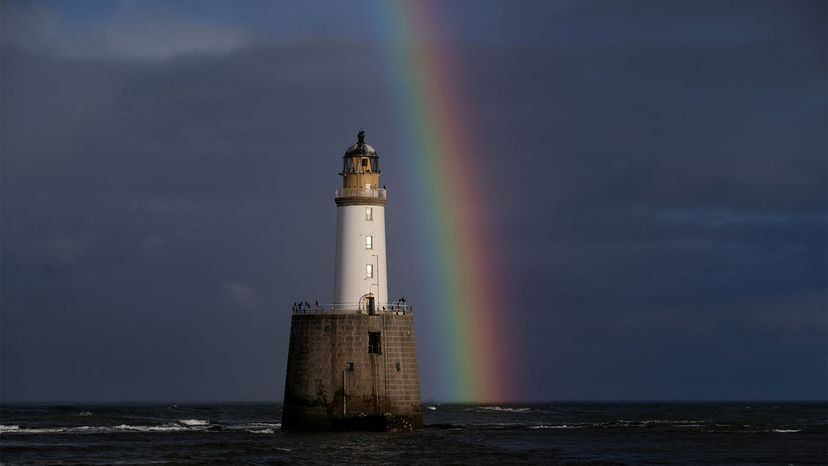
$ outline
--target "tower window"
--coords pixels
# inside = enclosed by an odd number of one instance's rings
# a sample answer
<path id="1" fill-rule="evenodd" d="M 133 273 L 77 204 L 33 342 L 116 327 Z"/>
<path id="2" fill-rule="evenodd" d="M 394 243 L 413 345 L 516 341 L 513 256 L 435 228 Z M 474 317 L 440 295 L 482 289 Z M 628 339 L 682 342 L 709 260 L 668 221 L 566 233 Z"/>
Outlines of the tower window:
<path id="1" fill-rule="evenodd" d="M 369 337 L 368 340 L 368 354 L 382 354 L 381 339 L 381 332 L 377 331 L 367 333 Z"/>
<path id="2" fill-rule="evenodd" d="M 366 267 L 366 278 L 373 278 L 374 274 L 374 265 L 372 264 L 367 264 Z"/>
<path id="3" fill-rule="evenodd" d="M 366 221 L 372 221 L 373 219 L 373 212 L 371 207 L 367 207 L 365 211 L 365 217 Z"/>
<path id="4" fill-rule="evenodd" d="M 352 173 L 355 171 L 354 168 L 354 162 L 352 158 L 345 158 L 344 160 L 343 173 Z"/>
<path id="5" fill-rule="evenodd" d="M 373 249 L 373 237 L 371 236 L 366 236 L 366 249 Z"/>
<path id="6" fill-rule="evenodd" d="M 363 168 L 368 167 L 368 160 L 367 158 L 363 158 L 362 160 L 361 158 L 361 164 Z"/>

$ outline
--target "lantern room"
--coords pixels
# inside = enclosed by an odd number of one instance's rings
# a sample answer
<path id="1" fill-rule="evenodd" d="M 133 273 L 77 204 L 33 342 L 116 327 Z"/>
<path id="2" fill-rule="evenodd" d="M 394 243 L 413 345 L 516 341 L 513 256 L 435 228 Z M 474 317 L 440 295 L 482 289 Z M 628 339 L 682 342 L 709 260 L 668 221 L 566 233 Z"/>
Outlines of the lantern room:
<path id="1" fill-rule="evenodd" d="M 373 147 L 365 143 L 365 132 L 361 130 L 358 134 L 358 139 L 357 143 L 349 147 L 343 157 L 343 171 L 339 174 L 343 176 L 343 188 L 350 188 L 369 189 L 373 190 L 378 189 L 379 176 L 382 174 L 379 168 L 379 159 L 378 155 Z"/>

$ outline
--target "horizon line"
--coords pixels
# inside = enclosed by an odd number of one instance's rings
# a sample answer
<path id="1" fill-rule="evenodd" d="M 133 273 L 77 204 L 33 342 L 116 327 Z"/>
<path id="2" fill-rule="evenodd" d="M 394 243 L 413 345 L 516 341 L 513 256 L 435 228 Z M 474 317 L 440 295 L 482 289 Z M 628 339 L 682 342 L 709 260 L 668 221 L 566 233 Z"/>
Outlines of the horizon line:
<path id="1" fill-rule="evenodd" d="M 744 402 L 763 403 L 828 403 L 828 398 L 820 399 L 804 398 L 800 399 L 746 398 L 714 399 L 570 399 L 519 401 L 439 401 L 433 400 L 421 403 L 425 405 L 522 405 L 555 404 L 610 403 L 647 403 L 656 404 L 679 403 L 740 403 Z M 140 404 L 243 404 L 283 404 L 282 400 L 177 400 L 173 399 L 167 400 L 126 400 L 0 400 L 0 406 L 7 404 L 125 404 L 133 403 Z"/>

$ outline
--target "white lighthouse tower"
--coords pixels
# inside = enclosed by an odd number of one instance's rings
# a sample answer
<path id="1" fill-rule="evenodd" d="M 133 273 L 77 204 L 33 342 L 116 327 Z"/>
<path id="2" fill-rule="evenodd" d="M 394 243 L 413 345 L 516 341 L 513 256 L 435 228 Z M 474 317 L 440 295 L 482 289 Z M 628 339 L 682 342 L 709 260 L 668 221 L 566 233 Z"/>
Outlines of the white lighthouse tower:
<path id="1" fill-rule="evenodd" d="M 343 186 L 336 190 L 335 200 L 337 207 L 334 309 L 349 310 L 358 310 L 372 314 L 388 306 L 385 225 L 386 190 L 379 186 L 380 171 L 378 154 L 373 147 L 365 143 L 364 131 L 359 131 L 357 143 L 349 147 L 343 157 L 343 168 L 340 174 L 343 178 Z"/>
<path id="2" fill-rule="evenodd" d="M 334 300 L 331 307 L 323 306 L 293 305 L 282 417 L 283 430 L 412 430 L 423 426 L 415 336 L 413 308 L 405 303 L 389 306 L 386 258 L 385 219 L 386 191 L 380 188 L 379 158 L 374 148 L 365 143 L 364 132 L 360 130 L 357 143 L 348 148 L 343 158 L 343 186 L 336 190 L 337 215 Z"/>

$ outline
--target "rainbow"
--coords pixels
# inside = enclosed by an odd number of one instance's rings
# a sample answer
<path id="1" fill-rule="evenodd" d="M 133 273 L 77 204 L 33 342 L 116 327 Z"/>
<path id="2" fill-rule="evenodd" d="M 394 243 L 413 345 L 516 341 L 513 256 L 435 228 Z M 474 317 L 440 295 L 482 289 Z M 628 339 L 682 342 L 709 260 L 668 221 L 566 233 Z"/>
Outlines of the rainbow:
<path id="1" fill-rule="evenodd" d="M 456 63 L 447 47 L 439 47 L 430 42 L 439 38 L 439 23 L 431 2 L 395 0 L 375 0 L 384 47 L 382 52 L 403 151 L 400 155 L 410 166 L 408 171 L 416 180 L 417 198 L 421 200 L 418 222 L 422 227 L 423 248 L 428 258 L 425 271 L 429 278 L 429 315 L 438 317 L 428 328 L 439 348 L 440 361 L 429 361 L 439 366 L 438 394 L 444 401 L 477 402 L 507 401 L 513 394 L 514 377 L 511 371 L 507 311 L 499 294 L 502 281 L 496 276 L 489 233 L 483 225 L 485 212 L 480 200 L 474 146 L 475 138 L 471 130 L 458 89 L 459 75 Z"/>

